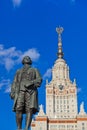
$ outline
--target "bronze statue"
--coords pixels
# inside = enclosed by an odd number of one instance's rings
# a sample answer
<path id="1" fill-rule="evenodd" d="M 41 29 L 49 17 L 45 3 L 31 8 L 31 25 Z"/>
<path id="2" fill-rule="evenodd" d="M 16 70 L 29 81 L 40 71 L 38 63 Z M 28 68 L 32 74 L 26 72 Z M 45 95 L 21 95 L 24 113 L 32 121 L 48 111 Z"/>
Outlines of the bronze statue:
<path id="1" fill-rule="evenodd" d="M 22 128 L 22 118 L 23 114 L 26 114 L 26 125 L 25 130 L 28 130 L 29 126 L 30 127 L 32 119 L 32 115 L 36 113 L 37 111 L 38 113 L 38 93 L 37 88 L 40 87 L 42 80 L 42 79 L 37 69 L 36 68 L 32 68 L 31 66 L 32 62 L 29 56 L 25 56 L 22 61 L 23 66 L 24 65 L 22 69 L 17 70 L 16 74 L 14 78 L 14 80 L 11 87 L 11 91 L 10 95 L 12 99 L 14 99 L 13 111 L 16 112 L 16 119 L 18 130 L 21 130 Z"/>

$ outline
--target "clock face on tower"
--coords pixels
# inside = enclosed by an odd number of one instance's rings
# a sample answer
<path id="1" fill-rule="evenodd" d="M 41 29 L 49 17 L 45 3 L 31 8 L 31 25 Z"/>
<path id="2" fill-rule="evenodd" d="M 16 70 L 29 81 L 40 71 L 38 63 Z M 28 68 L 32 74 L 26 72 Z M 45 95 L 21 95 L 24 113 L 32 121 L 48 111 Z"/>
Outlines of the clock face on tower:
<path id="1" fill-rule="evenodd" d="M 62 85 L 60 85 L 58 86 L 60 90 L 63 90 L 64 86 Z"/>

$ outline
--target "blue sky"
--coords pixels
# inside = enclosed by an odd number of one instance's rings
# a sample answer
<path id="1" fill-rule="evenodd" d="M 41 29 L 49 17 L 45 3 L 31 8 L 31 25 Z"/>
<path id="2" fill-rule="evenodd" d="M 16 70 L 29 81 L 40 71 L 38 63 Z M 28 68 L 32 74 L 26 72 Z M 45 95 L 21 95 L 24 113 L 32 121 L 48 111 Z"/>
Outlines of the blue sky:
<path id="1" fill-rule="evenodd" d="M 70 75 L 72 82 L 74 78 L 76 78 L 78 90 L 78 107 L 83 100 L 84 102 L 85 110 L 87 113 L 87 1 L 85 0 L 0 0 L 0 118 L 0 130 L 11 130 L 11 129 L 15 130 L 16 128 L 15 117 L 15 113 L 12 112 L 12 107 L 13 101 L 9 98 L 10 85 L 12 82 L 16 70 L 22 67 L 21 60 L 24 55 L 30 55 L 33 61 L 33 67 L 37 67 L 40 71 L 43 78 L 43 82 L 41 86 L 41 88 L 39 88 L 39 104 L 43 104 L 45 109 L 45 85 L 46 79 L 51 80 L 51 69 L 54 63 L 57 58 L 56 54 L 57 52 L 57 38 L 56 27 L 60 25 L 64 27 L 64 31 L 62 35 L 63 44 L 64 58 L 69 66 L 70 68 Z"/>

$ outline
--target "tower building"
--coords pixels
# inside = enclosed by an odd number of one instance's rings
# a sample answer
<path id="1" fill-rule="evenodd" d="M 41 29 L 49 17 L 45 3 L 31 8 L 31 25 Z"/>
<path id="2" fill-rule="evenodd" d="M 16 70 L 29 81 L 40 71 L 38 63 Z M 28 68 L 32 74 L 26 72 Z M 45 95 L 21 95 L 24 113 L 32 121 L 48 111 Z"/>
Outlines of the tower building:
<path id="1" fill-rule="evenodd" d="M 87 115 L 84 109 L 84 105 L 83 101 L 82 104 L 80 106 L 80 112 L 78 113 L 77 93 L 77 87 L 75 78 L 73 83 L 70 79 L 69 67 L 63 57 L 64 55 L 62 45 L 62 36 L 63 28 L 61 27 L 58 28 L 56 28 L 56 31 L 58 35 L 58 51 L 57 55 L 58 57 L 54 64 L 53 68 L 52 69 L 52 80 L 48 83 L 47 81 L 46 86 L 46 113 L 44 113 L 43 107 L 44 106 L 40 105 L 40 110 L 37 116 L 36 115 L 36 119 L 32 121 L 31 128 L 33 130 L 87 130 Z"/>

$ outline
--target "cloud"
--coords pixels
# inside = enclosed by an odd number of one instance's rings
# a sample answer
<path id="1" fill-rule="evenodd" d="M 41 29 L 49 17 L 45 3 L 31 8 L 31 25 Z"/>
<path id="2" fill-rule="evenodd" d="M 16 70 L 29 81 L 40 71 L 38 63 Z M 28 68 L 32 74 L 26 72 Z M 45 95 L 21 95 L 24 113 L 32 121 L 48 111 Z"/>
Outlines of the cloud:
<path id="1" fill-rule="evenodd" d="M 22 56 L 23 57 L 27 55 L 28 55 L 33 59 L 31 60 L 36 61 L 40 56 L 40 55 L 35 48 L 31 48 L 33 49 L 29 49 L 27 52 L 26 50 Z"/>
<path id="2" fill-rule="evenodd" d="M 83 90 L 81 88 L 77 88 L 77 93 L 81 92 Z"/>
<path id="3" fill-rule="evenodd" d="M 50 78 L 52 74 L 52 69 L 51 68 L 47 69 L 47 70 L 43 76 L 43 79 L 48 78 Z"/>
<path id="4" fill-rule="evenodd" d="M 3 44 L 0 44 L 0 65 L 2 65 L 7 69 L 5 70 L 9 70 L 8 71 L 12 69 L 14 65 L 20 64 L 23 57 L 26 55 L 30 56 L 33 61 L 37 61 L 39 59 L 40 55 L 36 48 L 32 48 L 27 50 L 28 51 L 22 52 L 21 50 L 17 50 L 16 47 L 12 47 L 5 49 L 7 48 L 4 48 Z"/>
<path id="5" fill-rule="evenodd" d="M 19 7 L 21 4 L 22 0 L 12 0 L 14 8 L 15 7 Z"/>
<path id="6" fill-rule="evenodd" d="M 11 84 L 10 79 L 2 79 L 0 82 L 0 88 L 1 90 L 3 86 L 5 89 L 5 93 L 6 93 L 10 92 L 11 88 Z"/>
<path id="7" fill-rule="evenodd" d="M 5 93 L 10 93 L 11 91 L 11 85 L 7 87 L 5 91 Z"/>

